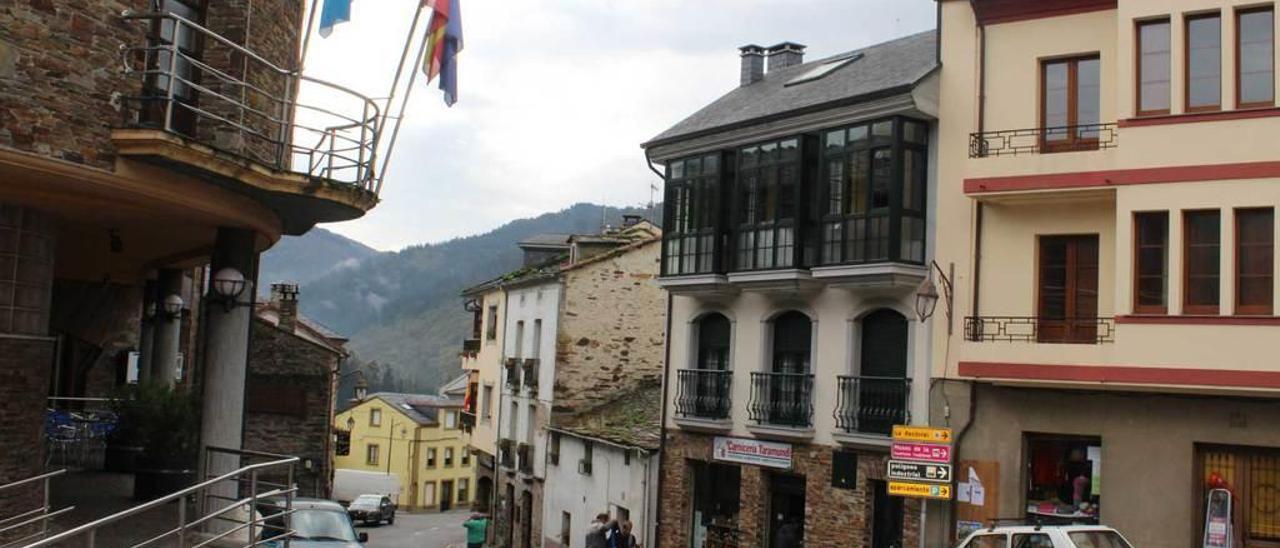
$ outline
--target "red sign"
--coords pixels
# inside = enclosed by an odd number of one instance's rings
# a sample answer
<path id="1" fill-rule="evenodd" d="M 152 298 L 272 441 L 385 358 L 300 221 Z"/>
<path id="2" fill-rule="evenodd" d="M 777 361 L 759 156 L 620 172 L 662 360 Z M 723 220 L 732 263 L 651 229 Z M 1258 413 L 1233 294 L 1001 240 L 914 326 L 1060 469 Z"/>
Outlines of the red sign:
<path id="1" fill-rule="evenodd" d="M 911 460 L 939 463 L 951 463 L 951 447 L 947 445 L 941 445 L 911 442 L 893 442 L 891 450 L 892 459 Z"/>

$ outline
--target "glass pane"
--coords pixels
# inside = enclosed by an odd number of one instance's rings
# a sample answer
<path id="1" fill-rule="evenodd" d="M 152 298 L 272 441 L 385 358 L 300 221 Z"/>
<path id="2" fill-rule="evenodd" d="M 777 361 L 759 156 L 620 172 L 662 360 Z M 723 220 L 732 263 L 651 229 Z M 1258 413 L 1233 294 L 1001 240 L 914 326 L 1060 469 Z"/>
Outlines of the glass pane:
<path id="1" fill-rule="evenodd" d="M 678 179 L 684 176 L 684 161 L 676 161 L 669 164 L 669 177 L 673 179 Z"/>
<path id="2" fill-rule="evenodd" d="M 777 161 L 777 154 L 778 146 L 775 142 L 760 146 L 760 153 L 759 162 L 762 164 L 772 163 Z"/>
<path id="3" fill-rule="evenodd" d="M 1274 93 L 1273 66 L 1274 62 L 1273 51 L 1273 11 L 1269 9 L 1241 13 L 1238 20 L 1239 80 L 1239 99 L 1241 103 L 1272 103 Z"/>
<path id="4" fill-rule="evenodd" d="M 926 160 L 922 152 L 908 149 L 904 151 L 904 164 L 903 169 L 905 178 L 903 190 L 903 207 L 908 210 L 923 211 L 924 204 L 926 181 Z"/>
<path id="5" fill-rule="evenodd" d="M 1089 125 L 1098 124 L 1100 120 L 1100 63 L 1099 59 L 1084 59 L 1077 62 L 1077 79 L 1076 83 L 1077 103 L 1077 114 L 1075 125 Z M 1077 137 L 1087 139 L 1096 139 L 1098 136 L 1096 128 L 1080 128 L 1077 132 Z"/>
<path id="6" fill-rule="evenodd" d="M 826 136 L 826 146 L 829 151 L 843 147 L 845 143 L 845 138 L 846 132 L 843 130 L 829 132 Z"/>
<path id="7" fill-rule="evenodd" d="M 878 137 L 892 137 L 893 133 L 893 122 L 891 121 L 886 121 L 878 122 L 872 125 L 872 135 Z"/>
<path id="8" fill-rule="evenodd" d="M 843 160 L 833 160 L 828 163 L 828 201 L 827 214 L 842 214 L 844 211 L 844 202 L 845 198 L 844 193 L 845 187 L 844 164 Z"/>
<path id="9" fill-rule="evenodd" d="M 923 123 L 911 121 L 904 121 L 903 129 L 904 135 L 904 141 L 917 144 L 927 144 L 927 126 Z"/>
<path id="10" fill-rule="evenodd" d="M 778 200 L 777 219 L 791 219 L 796 217 L 796 195 L 798 188 L 798 178 L 795 164 L 791 164 L 781 166 L 778 171 Z"/>
<path id="11" fill-rule="evenodd" d="M 1221 80 L 1221 21 L 1217 15 L 1187 20 L 1188 62 L 1187 86 L 1188 90 L 1187 104 L 1189 108 L 1218 106 L 1220 102 Z"/>
<path id="12" fill-rule="evenodd" d="M 701 159 L 697 158 L 686 160 L 686 175 L 690 177 L 698 176 L 702 173 L 702 169 Z"/>
<path id="13" fill-rule="evenodd" d="M 780 152 L 779 161 L 792 161 L 797 160 L 799 156 L 798 145 L 798 140 L 794 139 L 791 139 L 781 142 L 779 146 Z"/>
<path id="14" fill-rule="evenodd" d="M 1044 115 L 1043 126 L 1048 127 L 1058 127 L 1068 125 L 1069 104 L 1068 75 L 1068 62 L 1055 62 L 1044 64 L 1044 95 L 1043 99 L 1044 109 Z M 1046 140 L 1061 140 L 1066 139 L 1067 135 L 1060 133 L 1046 135 Z"/>
<path id="15" fill-rule="evenodd" d="M 872 170 L 871 201 L 870 206 L 872 210 L 889 207 L 893 165 L 892 149 L 877 149 L 873 151 Z"/>
<path id="16" fill-rule="evenodd" d="M 870 186 L 870 163 L 867 151 L 853 153 L 850 158 L 850 184 L 852 188 L 852 213 L 862 214 L 867 212 Z"/>
<path id="17" fill-rule="evenodd" d="M 741 166 L 747 167 L 756 165 L 758 161 L 759 151 L 758 147 L 746 147 L 741 152 Z"/>
<path id="18" fill-rule="evenodd" d="M 1140 53 L 1139 59 L 1140 65 L 1140 93 L 1138 111 L 1160 111 L 1169 109 L 1170 93 L 1169 81 L 1171 68 L 1170 51 L 1170 29 L 1169 22 L 1163 22 L 1143 24 L 1139 29 Z"/>
<path id="19" fill-rule="evenodd" d="M 868 128 L 865 126 L 858 126 L 849 129 L 847 142 L 853 144 L 864 143 L 868 138 Z"/>

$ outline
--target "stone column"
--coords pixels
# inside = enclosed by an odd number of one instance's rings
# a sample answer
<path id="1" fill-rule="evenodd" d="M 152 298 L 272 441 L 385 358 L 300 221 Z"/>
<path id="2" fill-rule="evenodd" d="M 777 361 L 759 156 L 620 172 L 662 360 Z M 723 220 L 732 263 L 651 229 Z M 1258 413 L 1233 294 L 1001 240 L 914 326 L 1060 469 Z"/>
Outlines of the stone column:
<path id="1" fill-rule="evenodd" d="M 152 382 L 172 386 L 177 379 L 177 363 L 181 334 L 181 311 L 171 314 L 165 310 L 167 300 L 172 296 L 180 296 L 182 292 L 183 272 L 175 269 L 161 269 L 159 273 L 156 314 L 153 320 L 153 355 L 151 360 Z"/>
<path id="2" fill-rule="evenodd" d="M 154 328 L 160 308 L 156 298 L 157 292 L 157 280 L 147 279 L 144 284 L 142 304 L 143 309 L 139 339 L 138 358 L 138 383 L 145 383 L 151 381 L 154 375 L 152 370 L 154 346 Z"/>
<path id="3" fill-rule="evenodd" d="M 255 235 L 251 230 L 224 228 L 219 229 L 211 265 L 211 277 L 224 268 L 234 268 L 246 276 L 245 286 L 234 305 L 228 306 L 218 300 L 214 282 L 208 289 L 209 299 L 205 308 L 205 344 L 203 364 L 204 374 L 202 402 L 201 455 L 201 470 L 215 476 L 230 472 L 238 468 L 239 458 L 229 455 L 208 456 L 203 449 L 212 446 L 235 449 L 242 447 L 249 336 L 257 256 L 254 246 Z M 215 489 L 215 495 L 235 496 L 235 485 L 224 481 L 220 489 Z"/>

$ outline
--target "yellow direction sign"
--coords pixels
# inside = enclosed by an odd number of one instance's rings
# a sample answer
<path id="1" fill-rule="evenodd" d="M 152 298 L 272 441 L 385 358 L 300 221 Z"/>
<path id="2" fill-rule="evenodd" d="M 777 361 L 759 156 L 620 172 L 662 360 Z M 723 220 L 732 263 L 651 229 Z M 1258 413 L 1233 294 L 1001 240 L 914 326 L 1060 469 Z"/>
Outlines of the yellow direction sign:
<path id="1" fill-rule="evenodd" d="M 897 496 L 947 500 L 952 499 L 952 489 L 950 484 L 933 484 L 923 483 L 890 481 L 888 484 L 888 494 L 892 496 Z"/>
<path id="2" fill-rule="evenodd" d="M 904 441 L 913 441 L 939 443 L 948 444 L 952 442 L 952 432 L 950 428 L 941 428 L 898 425 L 893 426 L 892 435 L 893 440 Z"/>

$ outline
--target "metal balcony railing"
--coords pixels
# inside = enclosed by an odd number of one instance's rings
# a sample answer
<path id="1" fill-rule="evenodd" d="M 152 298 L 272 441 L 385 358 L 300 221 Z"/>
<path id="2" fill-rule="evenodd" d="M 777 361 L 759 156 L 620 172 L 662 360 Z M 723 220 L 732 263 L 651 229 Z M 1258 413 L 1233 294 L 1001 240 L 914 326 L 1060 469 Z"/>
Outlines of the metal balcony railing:
<path id="1" fill-rule="evenodd" d="M 1031 128 L 974 133 L 970 135 L 969 158 L 980 158 L 992 156 L 1012 156 L 1030 154 L 1107 149 L 1117 146 L 1118 134 L 1116 123 Z"/>
<path id="2" fill-rule="evenodd" d="M 177 519 L 173 526 L 153 537 L 131 546 L 137 548 L 148 546 L 234 546 L 250 548 L 274 541 L 283 541 L 295 533 L 291 526 L 292 504 L 297 489 L 294 485 L 294 466 L 299 462 L 299 458 L 258 452 L 210 447 L 206 453 L 206 463 L 213 459 L 260 460 L 221 475 L 206 474 L 204 481 L 193 486 L 25 545 L 24 548 L 39 548 L 55 546 L 99 546 L 97 533 L 104 528 L 128 526 L 124 522 L 130 519 L 147 519 L 140 516 L 158 508 L 174 504 L 177 511 Z"/>
<path id="3" fill-rule="evenodd" d="M 523 385 L 532 390 L 536 390 L 538 386 L 539 363 L 539 359 L 535 358 L 528 358 L 523 360 L 521 367 L 523 378 Z"/>
<path id="4" fill-rule="evenodd" d="M 499 457 L 499 463 L 501 467 L 508 469 L 515 469 L 516 465 L 514 442 L 509 439 L 500 439 L 498 443 Z"/>
<path id="5" fill-rule="evenodd" d="M 1026 342 L 1051 343 L 1096 344 L 1114 342 L 1115 330 L 1114 318 L 1109 317 L 1049 318 L 1033 316 L 973 316 L 965 318 L 965 340 L 973 342 Z"/>
<path id="6" fill-rule="evenodd" d="M 124 11 L 123 19 L 146 21 L 160 32 L 151 32 L 145 44 L 127 44 L 121 48 L 125 72 L 141 80 L 138 94 L 129 92 L 119 95 L 127 127 L 160 129 L 229 154 L 283 171 L 289 171 L 316 179 L 353 185 L 376 194 L 380 191 L 382 176 L 378 155 L 385 117 L 373 100 L 343 86 L 305 76 L 295 69 L 280 67 L 251 50 L 192 21 L 171 13 Z M 229 66 L 222 66 L 212 59 L 231 59 Z"/>
<path id="7" fill-rule="evenodd" d="M 519 463 L 519 472 L 526 474 L 532 474 L 534 465 L 533 460 L 533 446 L 527 443 L 522 443 L 518 445 L 517 451 Z"/>
<path id="8" fill-rule="evenodd" d="M 757 424 L 798 428 L 807 428 L 812 426 L 813 407 L 812 396 L 813 374 L 783 373 L 751 373 L 751 398 L 748 404 L 749 418 Z"/>
<path id="9" fill-rule="evenodd" d="M 838 376 L 837 406 L 834 415 L 837 427 L 846 432 L 885 435 L 890 435 L 894 424 L 907 424 L 911 421 L 909 412 L 911 379 L 898 377 L 854 376 Z"/>
<path id="10" fill-rule="evenodd" d="M 683 417 L 718 420 L 730 418 L 732 371 L 691 369 L 682 369 L 677 371 L 677 381 L 675 405 L 677 416 Z"/>
<path id="11" fill-rule="evenodd" d="M 0 501 L 10 497 L 15 501 L 26 499 L 31 501 L 28 506 L 6 508 L 17 513 L 9 514 L 0 514 L 0 547 L 20 546 L 27 542 L 43 538 L 48 532 L 50 524 L 55 517 L 74 510 L 74 506 L 54 510 L 50 503 L 50 480 L 55 477 L 64 474 L 67 470 L 57 470 L 32 477 L 0 485 Z"/>

